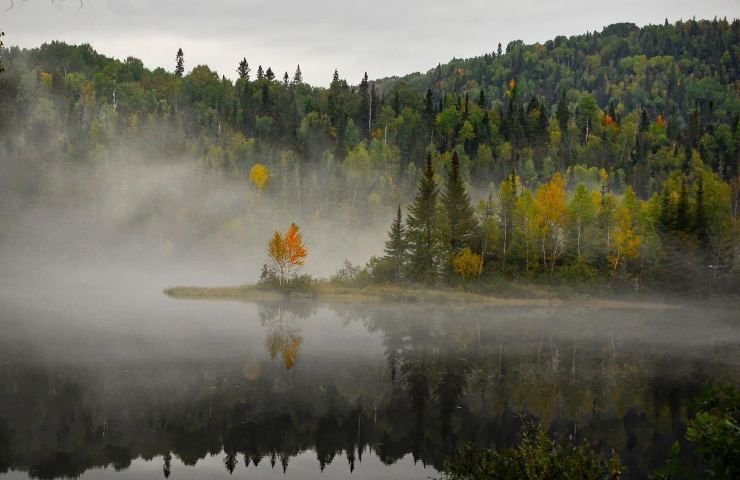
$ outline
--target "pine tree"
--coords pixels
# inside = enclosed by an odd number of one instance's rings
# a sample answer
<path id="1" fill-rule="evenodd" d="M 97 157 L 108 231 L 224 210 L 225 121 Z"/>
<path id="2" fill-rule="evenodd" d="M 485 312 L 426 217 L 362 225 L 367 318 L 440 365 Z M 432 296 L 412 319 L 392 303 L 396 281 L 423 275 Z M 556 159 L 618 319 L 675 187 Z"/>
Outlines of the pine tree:
<path id="1" fill-rule="evenodd" d="M 283 82 L 283 86 L 287 88 L 289 85 L 289 77 L 287 71 L 284 73 Z"/>
<path id="2" fill-rule="evenodd" d="M 174 73 L 176 77 L 182 77 L 184 73 L 184 55 L 182 49 L 180 48 L 177 53 L 176 56 L 176 65 Z"/>
<path id="3" fill-rule="evenodd" d="M 263 80 L 264 78 L 264 73 L 263 69 L 261 65 L 258 66 L 257 75 L 257 80 Z"/>
<path id="4" fill-rule="evenodd" d="M 370 133 L 370 87 L 367 73 L 366 71 L 359 85 L 358 92 L 360 99 L 360 105 L 357 120 L 358 118 L 358 125 L 361 132 Z"/>
<path id="5" fill-rule="evenodd" d="M 689 213 L 688 196 L 685 179 L 682 175 L 678 202 L 676 206 L 676 229 L 685 232 L 689 230 Z"/>
<path id="6" fill-rule="evenodd" d="M 0 51 L 2 51 L 4 47 L 2 40 L 0 40 Z M 0 64 L 0 72 L 1 74 L 4 70 L 4 68 L 1 61 Z M 0 32 L 0 37 L 2 37 L 6 34 L 4 32 Z"/>
<path id="7" fill-rule="evenodd" d="M 703 173 L 700 172 L 698 176 L 698 182 L 695 201 L 694 230 L 698 239 L 702 245 L 706 245 L 707 235 L 707 222 L 704 203 Z"/>
<path id="8" fill-rule="evenodd" d="M 661 204 L 659 223 L 666 232 L 674 227 L 674 213 L 670 193 L 668 189 L 668 182 L 665 181 L 663 191 L 660 198 Z"/>
<path id="9" fill-rule="evenodd" d="M 447 235 L 447 245 L 451 255 L 458 255 L 463 248 L 471 246 L 478 227 L 469 193 L 466 191 L 460 171 L 460 164 L 458 155 L 455 150 L 452 157 L 451 166 L 447 180 L 446 191 L 442 197 L 442 203 L 446 216 L 448 230 Z"/>
<path id="10" fill-rule="evenodd" d="M 497 57 L 501 57 L 502 55 L 502 46 L 500 42 L 499 41 L 497 48 Z"/>
<path id="11" fill-rule="evenodd" d="M 299 85 L 303 83 L 302 73 L 300 67 L 300 65 L 297 65 L 297 67 L 293 77 L 293 82 L 292 80 L 293 85 Z"/>
<path id="12" fill-rule="evenodd" d="M 369 129 L 372 133 L 372 126 L 377 118 L 380 108 L 380 103 L 376 92 L 375 83 L 372 83 L 370 89 L 370 110 Z"/>
<path id="13" fill-rule="evenodd" d="M 407 257 L 407 245 L 405 235 L 405 231 L 402 218 L 401 208 L 399 204 L 396 218 L 392 224 L 388 239 L 385 244 L 385 249 L 386 259 L 391 267 L 393 275 L 393 280 L 397 281 L 401 280 Z"/>
<path id="14" fill-rule="evenodd" d="M 239 78 L 239 79 L 247 81 L 249 80 L 249 76 L 250 70 L 249 65 L 245 57 L 240 62 L 237 71 Z"/>
<path id="15" fill-rule="evenodd" d="M 561 133 L 562 138 L 565 138 L 568 134 L 569 112 L 568 108 L 568 104 L 566 96 L 565 91 L 563 91 L 559 100 L 556 112 L 556 116 Z"/>
<path id="16" fill-rule="evenodd" d="M 479 95 L 478 104 L 479 107 L 485 110 L 486 108 L 486 99 L 484 90 L 481 88 Z"/>
<path id="17" fill-rule="evenodd" d="M 268 68 L 265 73 L 265 78 L 270 81 L 273 81 L 275 78 L 275 76 L 271 68 L 271 67 L 268 66 Z"/>
<path id="18" fill-rule="evenodd" d="M 649 119 L 647 109 L 643 108 L 642 107 L 641 112 L 639 124 L 639 130 L 642 134 L 643 133 L 647 131 L 649 127 Z"/>
<path id="19" fill-rule="evenodd" d="M 438 197 L 438 193 L 433 170 L 431 153 L 427 153 L 426 166 L 413 203 L 410 207 L 407 219 L 406 235 L 410 253 L 408 269 L 408 276 L 413 279 L 424 281 L 434 280 L 435 275 L 435 255 L 437 248 L 438 236 L 436 214 Z"/>

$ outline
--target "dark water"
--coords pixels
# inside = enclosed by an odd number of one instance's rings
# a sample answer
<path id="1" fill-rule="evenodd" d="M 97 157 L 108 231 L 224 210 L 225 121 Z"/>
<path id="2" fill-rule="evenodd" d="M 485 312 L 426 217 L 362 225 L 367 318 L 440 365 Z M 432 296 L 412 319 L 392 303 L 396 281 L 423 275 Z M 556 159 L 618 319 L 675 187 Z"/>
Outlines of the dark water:
<path id="1" fill-rule="evenodd" d="M 672 443 L 683 437 L 690 400 L 711 382 L 739 383 L 740 337 L 736 310 L 707 303 L 655 309 L 623 308 L 615 305 L 547 307 L 322 306 L 308 303 L 262 304 L 181 301 L 165 298 L 156 289 L 104 287 L 91 283 L 73 293 L 61 284 L 41 301 L 23 285 L 6 285 L 0 296 L 0 468 L 2 478 L 313 478 L 425 478 L 437 475 L 446 457 L 468 442 L 484 446 L 511 446 L 524 420 L 536 419 L 563 441 L 588 442 L 604 452 L 618 451 L 632 478 L 641 478 L 663 461 Z"/>

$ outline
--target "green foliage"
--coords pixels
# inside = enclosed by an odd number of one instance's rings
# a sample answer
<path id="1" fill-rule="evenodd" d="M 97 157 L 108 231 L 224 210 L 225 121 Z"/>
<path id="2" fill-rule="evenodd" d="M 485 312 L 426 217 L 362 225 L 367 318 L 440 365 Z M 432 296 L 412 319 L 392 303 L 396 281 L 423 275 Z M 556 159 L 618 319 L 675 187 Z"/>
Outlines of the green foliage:
<path id="1" fill-rule="evenodd" d="M 427 281 L 433 279 L 436 275 L 437 262 L 435 256 L 439 239 L 439 223 L 437 211 L 438 193 L 432 162 L 431 154 L 427 154 L 426 166 L 413 203 L 409 208 L 407 219 L 406 234 L 410 252 L 408 271 L 409 278 L 416 280 Z"/>
<path id="2" fill-rule="evenodd" d="M 455 256 L 466 247 L 470 247 L 477 233 L 478 225 L 475 217 L 470 195 L 466 190 L 460 171 L 460 162 L 457 152 L 453 153 L 445 191 L 442 196 L 441 203 L 445 211 L 447 246 L 451 256 Z"/>
<path id="3" fill-rule="evenodd" d="M 557 442 L 550 438 L 540 426 L 529 425 L 523 430 L 521 439 L 516 447 L 502 450 L 483 450 L 469 446 L 463 452 L 445 464 L 445 478 L 449 480 L 569 480 L 573 479 L 594 480 L 615 480 L 621 478 L 625 469 L 620 463 L 617 455 L 613 451 L 609 460 L 603 460 L 599 452 L 587 445 L 573 446 Z"/>
<path id="4" fill-rule="evenodd" d="M 402 218 L 401 208 L 399 204 L 396 218 L 392 224 L 388 239 L 385 244 L 385 256 L 383 260 L 388 264 L 390 272 L 389 279 L 397 281 L 401 280 L 406 266 L 408 245 Z"/>
<path id="5" fill-rule="evenodd" d="M 734 387 L 730 386 L 722 388 L 713 388 L 706 392 L 698 401 L 698 409 L 694 418 L 689 421 L 686 437 L 690 441 L 696 444 L 696 452 L 707 467 L 705 471 L 708 477 L 727 480 L 740 478 L 740 392 Z"/>

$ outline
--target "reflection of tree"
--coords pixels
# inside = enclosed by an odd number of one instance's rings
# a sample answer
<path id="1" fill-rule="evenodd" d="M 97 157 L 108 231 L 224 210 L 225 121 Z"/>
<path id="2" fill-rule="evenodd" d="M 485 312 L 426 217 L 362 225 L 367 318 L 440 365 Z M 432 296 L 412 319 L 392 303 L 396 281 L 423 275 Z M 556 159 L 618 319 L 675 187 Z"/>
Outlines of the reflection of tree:
<path id="1" fill-rule="evenodd" d="M 271 304 L 259 307 L 262 320 L 280 363 L 252 356 L 248 369 L 232 358 L 216 361 L 189 361 L 162 367 L 151 361 L 130 369 L 133 378 L 152 378 L 152 382 L 117 382 L 118 368 L 99 367 L 93 376 L 68 366 L 30 367 L 0 351 L 0 469 L 28 469 L 35 478 L 78 476 L 88 469 L 127 465 L 131 458 L 164 455 L 163 475 L 171 475 L 171 460 L 175 455 L 187 466 L 220 452 L 227 471 L 251 470 L 262 461 L 287 470 L 290 458 L 312 448 L 321 467 L 344 456 L 349 472 L 369 449 L 388 465 L 411 453 L 414 459 L 440 468 L 449 451 L 471 441 L 481 446 L 509 447 L 519 431 L 522 413 L 541 422 L 560 441 L 573 436 L 619 452 L 632 475 L 640 477 L 664 459 L 673 441 L 685 433 L 686 399 L 693 396 L 703 379 L 717 378 L 717 367 L 696 357 L 658 356 L 652 351 L 617 349 L 609 338 L 593 345 L 579 339 L 574 376 L 571 341 L 531 326 L 523 333 L 510 325 L 481 322 L 480 327 L 465 316 L 444 309 L 361 307 L 364 324 L 384 343 L 384 355 L 339 362 L 323 355 L 302 359 L 302 367 L 291 372 L 288 383 L 281 380 L 286 359 L 294 363 L 302 345 L 286 356 L 283 347 L 301 335 L 299 317 L 307 307 Z M 147 391 L 147 384 L 158 384 L 157 390 Z"/>
<path id="2" fill-rule="evenodd" d="M 224 463 L 227 470 L 231 475 L 235 469 L 238 462 L 237 456 L 236 452 L 232 451 L 227 451 L 224 459 Z"/>
<path id="3" fill-rule="evenodd" d="M 261 305 L 259 311 L 260 318 L 263 325 L 269 330 L 265 340 L 265 346 L 272 359 L 276 359 L 279 355 L 282 356 L 283 362 L 286 369 L 291 369 L 296 363 L 299 351 L 303 342 L 303 337 L 301 334 L 301 329 L 295 322 L 296 318 L 305 311 L 300 308 L 290 308 L 282 305 Z"/>
<path id="4" fill-rule="evenodd" d="M 172 457 L 170 452 L 168 452 L 164 455 L 163 474 L 165 478 L 169 478 L 169 477 L 171 473 L 171 461 Z"/>

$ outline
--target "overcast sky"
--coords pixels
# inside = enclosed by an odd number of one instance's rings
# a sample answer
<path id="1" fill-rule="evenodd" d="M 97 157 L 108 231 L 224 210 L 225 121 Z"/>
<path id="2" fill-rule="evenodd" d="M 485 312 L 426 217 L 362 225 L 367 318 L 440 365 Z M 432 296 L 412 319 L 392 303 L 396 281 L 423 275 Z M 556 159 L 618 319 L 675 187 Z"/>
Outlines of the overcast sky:
<path id="1" fill-rule="evenodd" d="M 121 58 L 132 55 L 143 60 L 148 67 L 173 68 L 175 51 L 180 47 L 184 49 L 187 71 L 197 64 L 206 64 L 233 79 L 239 58 L 246 57 L 255 73 L 258 64 L 272 67 L 279 77 L 286 69 L 291 76 L 299 62 L 306 81 L 318 85 L 327 85 L 335 68 L 352 84 L 357 84 L 365 71 L 373 78 L 424 71 L 453 57 L 470 57 L 494 50 L 497 44 L 519 39 L 529 43 L 548 40 L 559 34 L 572 35 L 600 29 L 610 23 L 628 21 L 640 25 L 691 18 L 740 17 L 740 0 L 615 0 L 610 2 L 587 0 L 560 2 L 553 0 L 395 0 L 391 1 L 311 0 L 262 1 L 258 0 L 85 0 L 82 9 L 78 0 L 14 0 L 14 7 L 8 10 L 12 0 L 0 0 L 0 29 L 6 32 L 5 44 L 33 47 L 52 40 L 91 44 L 99 52 Z"/>

